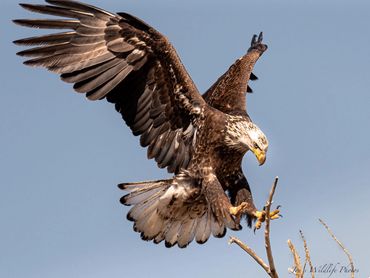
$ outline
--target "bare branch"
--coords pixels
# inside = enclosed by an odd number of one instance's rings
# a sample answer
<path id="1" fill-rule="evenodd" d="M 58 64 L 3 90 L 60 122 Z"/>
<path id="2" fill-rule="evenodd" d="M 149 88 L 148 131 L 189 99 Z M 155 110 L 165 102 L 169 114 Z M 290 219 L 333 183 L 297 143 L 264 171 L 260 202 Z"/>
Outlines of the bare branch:
<path id="1" fill-rule="evenodd" d="M 327 224 L 321 219 L 319 219 L 320 223 L 324 226 L 333 239 L 334 239 L 344 252 L 347 256 L 350 264 L 351 266 L 351 278 L 354 278 L 354 272 L 355 270 L 354 265 L 351 254 L 349 252 L 344 246 L 336 237 Z"/>
<path id="2" fill-rule="evenodd" d="M 275 177 L 275 178 L 274 182 L 270 191 L 269 197 L 265 207 L 266 218 L 265 231 L 265 245 L 267 257 L 269 263 L 271 275 L 271 277 L 278 278 L 278 275 L 275 267 L 273 258 L 271 245 L 270 240 L 270 210 L 274 193 L 278 182 L 278 177 Z"/>
<path id="3" fill-rule="evenodd" d="M 235 243 L 252 257 L 268 274 L 272 277 L 270 274 L 270 269 L 268 265 L 264 262 L 262 258 L 261 258 L 247 245 L 242 242 L 242 241 L 235 237 L 230 237 L 229 242 L 229 244 Z"/>
<path id="4" fill-rule="evenodd" d="M 310 267 L 311 277 L 314 278 L 315 278 L 313 265 L 311 259 L 309 251 L 306 240 L 302 231 L 300 229 L 299 233 L 300 231 L 301 238 L 304 244 L 305 256 L 305 265 L 308 261 Z M 303 270 L 305 269 L 305 266 L 304 265 Z"/>
<path id="5" fill-rule="evenodd" d="M 304 274 L 301 264 L 300 259 L 300 257 L 293 244 L 291 241 L 291 240 L 288 239 L 287 243 L 293 255 L 294 259 L 295 270 L 296 278 L 302 278 Z"/>

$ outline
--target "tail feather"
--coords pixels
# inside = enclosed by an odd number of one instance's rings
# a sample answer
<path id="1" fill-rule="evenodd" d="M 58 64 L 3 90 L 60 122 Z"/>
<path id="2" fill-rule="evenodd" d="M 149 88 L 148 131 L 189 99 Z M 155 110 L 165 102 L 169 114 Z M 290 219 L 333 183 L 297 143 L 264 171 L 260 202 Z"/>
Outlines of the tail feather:
<path id="1" fill-rule="evenodd" d="M 144 182 L 126 183 L 122 183 L 118 185 L 119 188 L 126 191 L 129 191 L 130 193 L 126 195 L 121 198 L 121 203 L 125 205 L 134 205 L 140 203 L 145 200 L 152 195 L 157 191 L 163 189 L 163 185 L 166 184 L 164 180 L 159 180 L 161 181 L 149 182 Z M 145 186 L 141 185 L 145 184 Z"/>
<path id="2" fill-rule="evenodd" d="M 208 239 L 211 233 L 211 214 L 207 212 L 198 220 L 198 223 L 195 238 L 197 243 L 201 244 L 205 243 Z"/>
<path id="3" fill-rule="evenodd" d="M 175 179 L 120 184 L 119 188 L 130 192 L 121 198 L 121 203 L 125 205 L 133 205 L 126 216 L 129 220 L 134 222 L 134 230 L 141 233 L 142 240 L 153 240 L 155 244 L 164 241 L 166 247 L 171 247 L 177 244 L 181 248 L 186 247 L 189 243 L 195 239 L 197 243 L 205 243 L 212 233 L 216 237 L 221 237 L 225 235 L 227 227 L 231 226 L 230 222 L 232 218 L 228 219 L 228 217 L 221 221 L 215 217 L 205 197 L 199 187 L 194 183 L 189 180 L 183 179 L 179 181 Z"/>
<path id="4" fill-rule="evenodd" d="M 195 234 L 195 230 L 197 223 L 197 219 L 189 219 L 191 220 L 186 220 L 184 223 L 183 221 L 179 232 L 178 239 L 177 239 L 179 247 L 182 248 L 186 247 L 194 238 Z"/>
<path id="5" fill-rule="evenodd" d="M 135 205 L 130 209 L 127 215 L 127 219 L 129 220 L 138 221 L 139 219 L 143 219 L 152 209 L 155 209 L 156 202 L 159 201 L 155 198 L 160 194 L 157 193 L 151 196 L 143 202 Z"/>
<path id="6" fill-rule="evenodd" d="M 161 232 L 157 234 L 157 235 L 153 240 L 153 241 L 155 244 L 159 244 L 161 242 L 165 239 L 165 232 L 163 229 Z M 169 223 L 164 224 L 166 225 Z"/>
<path id="7" fill-rule="evenodd" d="M 220 238 L 224 236 L 226 233 L 226 228 L 224 224 L 218 221 L 212 217 L 211 226 L 211 231 L 214 237 Z"/>
<path id="8" fill-rule="evenodd" d="M 169 228 L 166 233 L 165 238 L 165 246 L 167 247 L 171 247 L 175 245 L 177 241 L 178 236 L 181 225 L 181 221 L 179 219 L 178 221 L 174 221 L 170 224 Z"/>
<path id="9" fill-rule="evenodd" d="M 151 203 L 139 216 L 136 221 L 136 228 L 140 231 L 145 231 L 145 236 L 150 239 L 153 235 L 152 236 L 153 230 L 157 227 L 155 226 L 159 226 L 158 223 L 152 222 L 156 220 L 160 220 L 157 215 L 156 208 L 158 204 L 158 200 L 155 200 L 151 202 Z M 155 233 L 154 236 L 156 235 Z"/>
<path id="10" fill-rule="evenodd" d="M 140 230 L 144 231 L 145 230 L 144 236 L 145 236 L 144 240 L 151 240 L 155 238 L 161 231 L 163 228 L 163 223 L 155 209 L 145 218 L 145 220 L 141 221 L 140 220 L 136 223 L 140 223 Z"/>

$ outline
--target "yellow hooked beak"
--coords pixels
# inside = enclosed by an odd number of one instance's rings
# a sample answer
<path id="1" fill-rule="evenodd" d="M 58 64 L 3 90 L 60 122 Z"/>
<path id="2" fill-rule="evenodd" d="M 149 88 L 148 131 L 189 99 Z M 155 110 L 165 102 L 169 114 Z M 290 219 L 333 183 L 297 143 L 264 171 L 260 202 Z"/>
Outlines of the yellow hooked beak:
<path id="1" fill-rule="evenodd" d="M 258 161 L 260 166 L 263 165 L 266 159 L 266 153 L 263 151 L 257 148 L 253 148 L 252 151 L 255 155 Z"/>

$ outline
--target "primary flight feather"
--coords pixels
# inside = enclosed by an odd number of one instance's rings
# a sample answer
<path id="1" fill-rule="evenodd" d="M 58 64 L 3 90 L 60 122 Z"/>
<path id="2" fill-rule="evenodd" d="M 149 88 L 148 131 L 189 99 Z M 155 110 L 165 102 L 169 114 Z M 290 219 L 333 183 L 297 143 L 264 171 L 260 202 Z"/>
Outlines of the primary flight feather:
<path id="1" fill-rule="evenodd" d="M 167 38 L 143 21 L 126 13 L 112 13 L 84 3 L 65 0 L 46 0 L 49 5 L 19 4 L 24 8 L 33 12 L 61 17 L 57 19 L 16 19 L 14 23 L 28 27 L 65 30 L 56 33 L 17 40 L 13 43 L 32 47 L 16 54 L 31 58 L 23 63 L 27 65 L 44 67 L 61 75 L 62 80 L 73 84 L 75 91 L 85 94 L 91 100 L 105 99 L 113 104 L 135 136 L 140 136 L 140 145 L 148 148 L 148 158 L 154 158 L 160 168 L 165 168 L 174 175 L 171 179 L 133 183 L 123 183 L 118 186 L 129 193 L 120 199 L 123 204 L 132 206 L 126 218 L 134 222 L 134 230 L 141 233 L 141 238 L 158 243 L 164 240 L 167 247 L 175 246 L 185 247 L 194 239 L 199 243 L 205 243 L 210 236 L 223 237 L 227 228 L 239 231 L 241 217 L 246 216 L 249 227 L 253 220 L 263 221 L 264 215 L 254 205 L 250 188 L 241 168 L 242 158 L 248 150 L 252 151 L 261 165 L 265 162 L 268 143 L 266 136 L 252 121 L 246 111 L 246 93 L 251 91 L 247 81 L 258 79 L 252 72 L 255 63 L 268 47 L 262 43 L 262 33 L 258 36 L 254 35 L 249 50 L 228 69 L 202 97 Z M 276 218 L 279 211 L 273 211 L 272 216 Z"/>

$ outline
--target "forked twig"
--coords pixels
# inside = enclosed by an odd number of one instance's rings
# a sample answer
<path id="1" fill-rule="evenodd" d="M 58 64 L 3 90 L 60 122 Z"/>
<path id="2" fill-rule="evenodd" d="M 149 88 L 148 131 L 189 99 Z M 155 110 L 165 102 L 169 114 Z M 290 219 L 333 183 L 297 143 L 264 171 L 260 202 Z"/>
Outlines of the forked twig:
<path id="1" fill-rule="evenodd" d="M 305 254 L 305 264 L 303 268 L 304 271 L 306 263 L 307 261 L 309 265 L 310 266 L 311 278 L 315 278 L 314 272 L 314 268 L 312 263 L 309 251 L 306 240 L 302 231 L 300 229 L 299 233 L 300 231 L 301 238 L 303 242 L 304 246 Z"/>
<path id="2" fill-rule="evenodd" d="M 351 254 L 349 252 L 344 246 L 336 237 L 327 224 L 321 219 L 319 219 L 320 223 L 324 226 L 333 239 L 334 239 L 344 252 L 347 256 L 350 264 L 351 266 L 351 278 L 352 278 L 356 277 L 354 275 L 355 270 L 354 265 Z"/>
<path id="3" fill-rule="evenodd" d="M 274 278 L 278 278 L 278 276 L 274 263 L 271 246 L 270 239 L 270 210 L 274 193 L 278 182 L 278 177 L 276 177 L 273 184 L 267 201 L 265 207 L 266 218 L 265 233 L 264 233 L 266 252 L 269 264 L 268 266 L 261 257 L 258 256 L 249 246 L 245 244 L 236 237 L 230 237 L 229 244 L 235 243 L 252 257 L 266 272 L 270 277 Z"/>
<path id="4" fill-rule="evenodd" d="M 293 255 L 294 260 L 295 270 L 296 278 L 302 278 L 304 274 L 301 264 L 300 259 L 300 257 L 293 244 L 289 238 L 287 242 L 287 243 Z"/>

